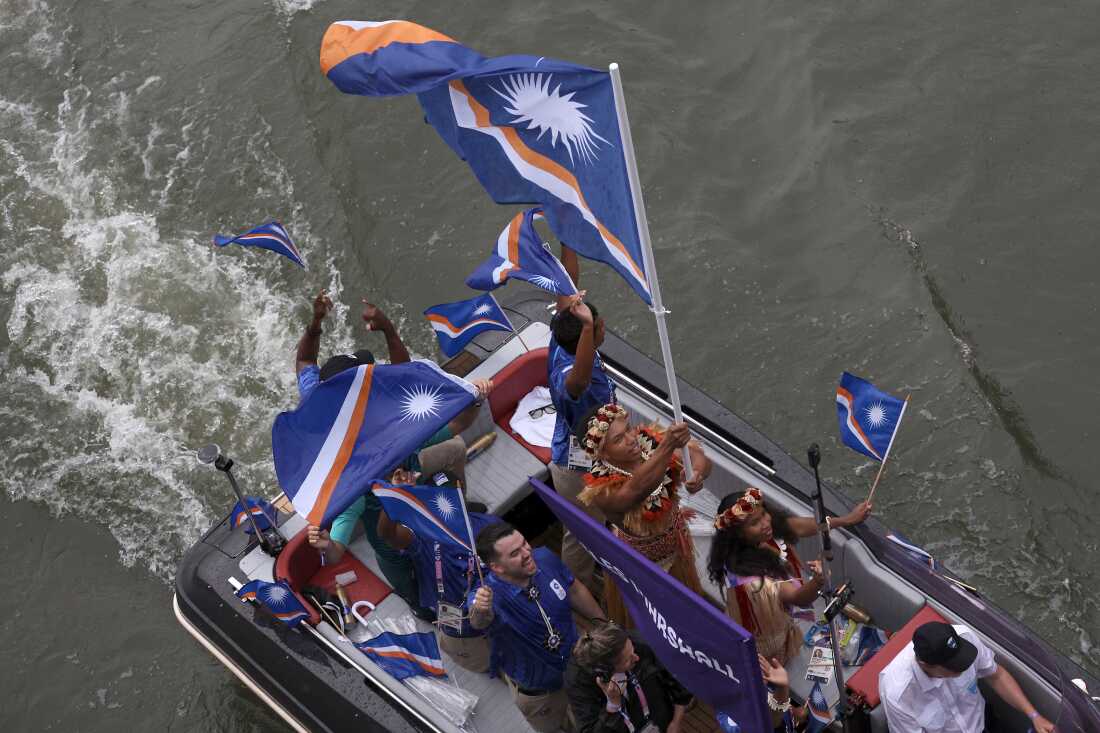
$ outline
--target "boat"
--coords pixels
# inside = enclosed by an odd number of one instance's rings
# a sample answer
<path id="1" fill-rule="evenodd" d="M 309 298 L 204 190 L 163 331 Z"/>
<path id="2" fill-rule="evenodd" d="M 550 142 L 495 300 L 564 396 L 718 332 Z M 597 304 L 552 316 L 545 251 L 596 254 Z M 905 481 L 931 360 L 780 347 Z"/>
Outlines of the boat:
<path id="1" fill-rule="evenodd" d="M 530 730 L 502 681 L 464 671 L 443 658 L 454 685 L 478 697 L 472 712 L 464 719 L 432 704 L 421 692 L 394 679 L 359 651 L 337 626 L 313 609 L 309 620 L 292 630 L 235 596 L 235 590 L 252 579 L 284 579 L 299 595 L 306 584 L 331 584 L 334 574 L 354 568 L 358 579 L 351 600 L 371 599 L 375 606 L 367 618 L 412 619 L 408 605 L 385 585 L 366 539 L 359 535 L 339 565 L 325 568 L 305 539 L 305 521 L 284 498 L 275 497 L 282 550 L 273 557 L 244 526 L 234 527 L 230 513 L 209 529 L 181 560 L 175 582 L 174 611 L 181 625 L 295 731 L 385 730 L 448 733 Z M 917 625 L 930 618 L 965 624 L 976 631 L 1020 684 L 1034 705 L 1062 731 L 1100 732 L 1100 707 L 1088 691 L 1100 692 L 1100 682 L 974 588 L 906 544 L 874 516 L 858 527 L 833 531 L 833 576 L 849 583 L 851 603 L 892 636 L 886 646 L 848 679 L 846 697 L 856 705 L 852 728 L 882 733 L 889 729 L 877 697 L 877 672 L 902 648 Z M 478 337 L 441 368 L 464 378 L 491 377 L 497 385 L 464 437 L 482 448 L 467 466 L 468 496 L 519 527 L 529 537 L 552 535 L 557 520 L 532 492 L 529 476 L 549 481 L 549 450 L 528 443 L 508 426 L 518 401 L 535 386 L 546 385 L 549 324 L 554 306 L 541 291 L 515 286 L 502 302 L 517 333 L 487 332 Z M 716 466 L 704 489 L 686 501 L 704 520 L 691 523 L 702 578 L 712 531 L 707 528 L 721 497 L 750 485 L 760 487 L 777 503 L 800 516 L 813 514 L 814 474 L 776 443 L 701 390 L 679 380 L 685 418 Z M 600 350 L 606 369 L 618 385 L 619 400 L 638 418 L 670 421 L 672 411 L 664 388 L 664 367 L 609 330 Z M 987 693 L 1002 731 L 1026 733 L 1028 719 Z M 809 648 L 789 666 L 794 697 L 805 700 L 810 683 L 803 679 Z M 832 486 L 822 485 L 825 508 L 832 515 L 846 514 L 855 503 Z M 716 730 L 713 713 L 700 706 L 691 715 L 691 730 Z M 821 547 L 816 537 L 799 541 L 799 555 L 816 558 Z M 834 680 L 824 690 L 831 705 L 840 697 Z M 707 594 L 720 605 L 720 590 L 705 580 Z M 430 630 L 429 623 L 415 620 L 420 630 Z"/>

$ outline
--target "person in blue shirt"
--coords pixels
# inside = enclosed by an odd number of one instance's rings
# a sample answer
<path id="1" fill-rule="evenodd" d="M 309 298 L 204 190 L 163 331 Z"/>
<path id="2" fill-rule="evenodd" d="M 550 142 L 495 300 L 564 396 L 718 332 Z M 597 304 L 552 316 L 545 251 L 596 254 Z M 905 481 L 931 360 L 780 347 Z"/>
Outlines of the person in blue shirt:
<path id="1" fill-rule="evenodd" d="M 577 444 L 572 432 L 577 420 L 592 408 L 615 401 L 615 386 L 604 370 L 602 361 L 597 350 L 604 340 L 605 324 L 594 305 L 583 301 L 581 293 L 561 300 L 561 306 L 551 323 L 551 338 L 548 357 L 548 382 L 556 417 L 550 471 L 555 490 L 599 523 L 604 523 L 605 518 L 599 508 L 578 502 L 577 497 L 584 487 L 583 477 L 592 464 L 583 448 Z M 563 538 L 562 559 L 577 578 L 598 598 L 602 592 L 602 584 L 596 576 L 597 570 L 591 555 L 579 544 L 567 529 Z"/>
<path id="2" fill-rule="evenodd" d="M 488 629 L 491 649 L 490 676 L 502 673 L 511 688 L 516 705 L 534 730 L 548 733 L 559 730 L 566 721 L 568 700 L 564 685 L 564 675 L 577 635 L 572 613 L 594 620 L 602 620 L 606 617 L 585 585 L 577 582 L 559 558 L 546 548 L 532 549 L 526 538 L 511 525 L 503 521 L 484 528 L 477 535 L 476 550 L 489 569 L 483 585 L 469 595 L 470 623 L 474 629 Z"/>
<path id="3" fill-rule="evenodd" d="M 477 585 L 480 576 L 476 554 L 459 545 L 423 539 L 407 527 L 394 521 L 383 511 L 377 518 L 377 534 L 391 547 L 412 561 L 417 579 L 419 606 L 435 610 L 437 620 L 437 636 L 441 650 L 445 652 L 460 666 L 471 671 L 482 673 L 489 671 L 490 646 L 484 631 L 471 627 L 467 611 L 467 597 Z M 484 528 L 502 520 L 494 516 L 476 512 L 469 512 L 470 527 L 475 535 Z M 399 470 L 391 481 L 397 484 L 408 483 L 412 477 Z"/>

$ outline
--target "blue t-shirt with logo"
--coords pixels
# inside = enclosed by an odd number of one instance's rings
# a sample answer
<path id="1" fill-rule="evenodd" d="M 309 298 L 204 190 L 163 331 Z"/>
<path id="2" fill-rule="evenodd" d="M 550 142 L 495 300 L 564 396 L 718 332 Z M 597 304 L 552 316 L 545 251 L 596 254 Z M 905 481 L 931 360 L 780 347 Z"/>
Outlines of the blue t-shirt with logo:
<path id="1" fill-rule="evenodd" d="M 555 428 L 552 443 L 552 462 L 564 468 L 568 463 L 570 436 L 577 420 L 592 408 L 615 401 L 615 385 L 604 371 L 601 356 L 597 352 L 594 356 L 590 384 L 575 400 L 568 392 L 565 383 L 568 373 L 574 368 L 575 355 L 569 353 L 551 338 L 548 357 L 548 380 L 551 398 L 556 413 Z"/>

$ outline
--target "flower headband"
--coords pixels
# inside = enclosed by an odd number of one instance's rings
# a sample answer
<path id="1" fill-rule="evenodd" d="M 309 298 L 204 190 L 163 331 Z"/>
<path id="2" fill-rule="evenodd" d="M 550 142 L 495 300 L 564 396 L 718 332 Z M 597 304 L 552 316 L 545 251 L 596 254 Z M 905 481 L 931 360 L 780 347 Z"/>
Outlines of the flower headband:
<path id="1" fill-rule="evenodd" d="M 587 453 L 594 456 L 607 433 L 612 422 L 619 416 L 627 416 L 628 412 L 619 405 L 612 403 L 600 407 L 594 415 L 589 419 L 583 447 Z"/>
<path id="2" fill-rule="evenodd" d="M 716 529 L 721 530 L 742 522 L 758 508 L 764 506 L 763 494 L 758 488 L 749 488 L 734 504 L 715 518 L 714 525 Z"/>

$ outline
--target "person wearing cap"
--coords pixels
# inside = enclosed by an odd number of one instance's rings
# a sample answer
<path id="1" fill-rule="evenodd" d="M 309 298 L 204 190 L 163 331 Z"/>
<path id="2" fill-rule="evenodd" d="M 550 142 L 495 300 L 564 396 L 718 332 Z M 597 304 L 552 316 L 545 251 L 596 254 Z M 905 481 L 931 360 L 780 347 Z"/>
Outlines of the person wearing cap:
<path id="1" fill-rule="evenodd" d="M 377 534 L 377 524 L 382 505 L 369 493 L 359 498 L 334 519 L 329 530 L 311 525 L 308 529 L 308 542 L 325 555 L 325 562 L 338 562 L 352 539 L 358 524 L 362 521 L 368 541 L 374 549 L 379 566 L 390 585 L 413 609 L 418 616 L 429 619 L 434 615 L 431 609 L 421 609 L 414 567 L 410 559 L 393 548 Z M 466 446 L 459 434 L 474 422 L 482 402 L 492 389 L 492 380 L 473 380 L 479 392 L 479 400 L 465 410 L 423 444 L 419 450 L 404 461 L 399 468 L 431 477 L 441 474 L 464 486 Z M 313 300 L 312 318 L 297 345 L 295 366 L 300 400 L 305 400 L 320 383 L 346 370 L 364 364 L 373 364 L 375 360 L 371 351 L 364 349 L 348 354 L 336 354 L 319 367 L 318 360 L 323 321 L 334 306 L 324 289 Z M 410 362 L 409 354 L 392 322 L 380 308 L 364 299 L 362 317 L 368 331 L 379 331 L 385 336 L 390 364 Z"/>
<path id="2" fill-rule="evenodd" d="M 579 418 L 592 408 L 615 400 L 615 385 L 606 373 L 598 349 L 604 339 L 605 323 L 595 306 L 582 300 L 583 293 L 559 298 L 559 308 L 550 325 L 551 335 L 548 356 L 548 383 L 555 414 L 555 423 L 549 468 L 555 491 L 601 524 L 606 520 L 598 507 L 580 503 L 577 498 L 584 487 L 583 478 L 590 465 L 589 457 L 573 436 L 573 429 Z M 563 537 L 561 558 L 577 578 L 598 598 L 602 592 L 602 583 L 596 579 L 596 567 L 593 559 L 567 528 Z"/>
<path id="3" fill-rule="evenodd" d="M 993 652 L 968 627 L 930 621 L 917 629 L 911 642 L 879 673 L 879 689 L 890 731 L 902 733 L 981 733 L 986 730 L 985 702 L 978 687 L 978 679 L 983 678 L 996 693 L 1010 705 L 1029 717 L 1035 733 L 1052 733 L 1056 728 L 1034 708 L 1010 673 L 995 660 Z"/>

